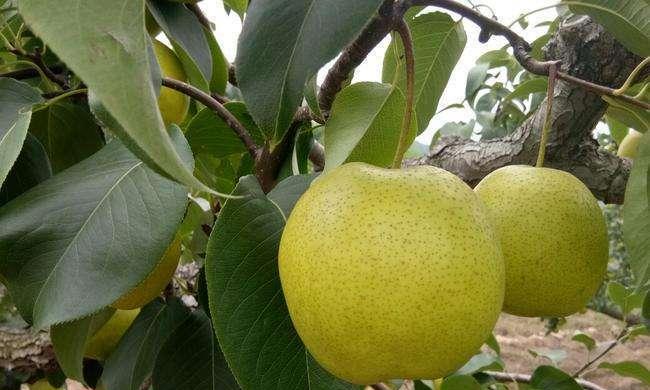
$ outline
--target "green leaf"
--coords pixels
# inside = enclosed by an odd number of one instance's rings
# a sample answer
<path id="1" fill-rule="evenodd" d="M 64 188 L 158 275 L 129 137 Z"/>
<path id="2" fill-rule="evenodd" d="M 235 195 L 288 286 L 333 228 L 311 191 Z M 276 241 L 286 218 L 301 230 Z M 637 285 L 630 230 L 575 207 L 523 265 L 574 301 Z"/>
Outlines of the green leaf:
<path id="1" fill-rule="evenodd" d="M 484 353 L 480 353 L 473 356 L 466 364 L 456 371 L 455 375 L 469 375 L 482 371 L 487 370 L 498 371 L 502 371 L 505 365 L 501 358 L 492 354 Z"/>
<path id="2" fill-rule="evenodd" d="M 360 387 L 347 384 L 336 379 L 321 368 L 309 355 L 292 325 L 281 288 L 277 263 L 279 242 L 290 204 L 284 206 L 284 212 L 268 197 L 284 197 L 286 193 L 285 186 L 293 186 L 293 182 L 282 181 L 267 198 L 253 176 L 246 176 L 241 179 L 234 193 L 245 197 L 226 200 L 209 241 L 206 258 L 206 272 L 209 300 L 213 323 L 224 354 L 241 387 L 249 390 L 275 388 L 286 390 L 302 389 L 343 390 L 360 389 Z"/>
<path id="3" fill-rule="evenodd" d="M 312 113 L 321 118 L 323 117 L 320 107 L 318 99 L 319 87 L 317 83 L 317 73 L 309 79 L 305 85 L 304 94 L 306 102 L 308 106 Z"/>
<path id="4" fill-rule="evenodd" d="M 19 11 L 32 31 L 45 41 L 50 48 L 80 77 L 124 131 L 117 134 L 134 151 L 151 166 L 180 182 L 198 189 L 214 192 L 193 177 L 191 169 L 184 164 L 163 124 L 157 104 L 157 97 L 151 81 L 152 72 L 147 53 L 148 37 L 145 30 L 144 0 L 115 0 L 108 6 L 105 2 L 70 0 L 59 0 L 54 8 L 50 0 L 20 0 Z"/>
<path id="5" fill-rule="evenodd" d="M 440 390 L 481 390 L 481 386 L 472 376 L 464 375 L 455 375 L 447 378 L 443 381 L 440 387 Z"/>
<path id="6" fill-rule="evenodd" d="M 500 346 L 494 334 L 490 334 L 490 335 L 486 341 L 485 344 L 491 349 L 499 355 L 500 355 L 501 351 Z"/>
<path id="7" fill-rule="evenodd" d="M 230 65 L 223 53 L 212 31 L 204 28 L 204 34 L 209 45 L 212 59 L 212 78 L 210 82 L 210 91 L 223 95 L 225 92 L 229 77 L 229 67 Z"/>
<path id="8" fill-rule="evenodd" d="M 643 304 L 642 311 L 643 318 L 650 319 L 650 293 L 647 293 Z"/>
<path id="9" fill-rule="evenodd" d="M 607 115 L 613 117 L 627 126 L 643 133 L 647 132 L 650 128 L 650 111 L 641 108 L 619 99 L 606 96 L 601 96 L 609 105 L 607 111 Z"/>
<path id="10" fill-rule="evenodd" d="M 415 60 L 415 108 L 419 125 L 418 134 L 425 130 L 436 111 L 439 100 L 448 82 L 452 72 L 462 53 L 467 39 L 462 23 L 454 21 L 449 15 L 441 12 L 422 14 L 408 21 L 413 39 Z M 406 91 L 406 67 L 403 46 L 399 37 L 394 36 L 384 58 L 383 72 L 382 79 L 384 83 L 395 83 L 402 91 Z"/>
<path id="11" fill-rule="evenodd" d="M 220 349 L 209 318 L 202 310 L 198 310 L 193 313 L 170 334 L 158 353 L 152 375 L 152 385 L 157 390 L 238 390 L 239 386 L 231 373 Z"/>
<path id="12" fill-rule="evenodd" d="M 236 12 L 240 17 L 243 20 L 245 14 L 248 7 L 248 0 L 224 0 L 224 5 L 228 6 L 228 7 Z"/>
<path id="13" fill-rule="evenodd" d="M 489 69 L 489 65 L 486 63 L 480 63 L 471 68 L 468 74 L 466 85 L 465 93 L 465 97 L 471 105 L 477 93 L 483 84 L 487 77 L 487 70 Z"/>
<path id="14" fill-rule="evenodd" d="M 448 122 L 441 127 L 438 131 L 441 136 L 458 136 L 464 138 L 470 138 L 473 133 L 476 121 L 473 119 L 467 123 L 463 122 Z"/>
<path id="15" fill-rule="evenodd" d="M 582 390 L 582 388 L 571 376 L 560 370 L 554 367 L 548 366 L 540 366 L 533 373 L 530 384 L 533 389 L 538 390 Z"/>
<path id="16" fill-rule="evenodd" d="M 645 366 L 638 362 L 632 361 L 622 361 L 624 362 L 613 363 L 605 362 L 600 364 L 599 368 L 609 369 L 615 372 L 619 375 L 636 379 L 642 382 L 647 385 L 650 385 L 650 371 Z"/>
<path id="17" fill-rule="evenodd" d="M 621 122 L 614 117 L 610 115 L 605 115 L 604 119 L 610 131 L 610 134 L 616 143 L 619 145 L 628 133 L 629 132 L 629 128 Z"/>
<path id="18" fill-rule="evenodd" d="M 282 181 L 282 185 L 275 188 L 268 194 L 268 198 L 273 202 L 281 209 L 283 214 L 288 218 L 294 206 L 300 197 L 309 187 L 314 179 L 318 178 L 318 174 L 313 174 L 309 175 L 299 175 L 291 176 Z"/>
<path id="19" fill-rule="evenodd" d="M 15 162 L 5 181 L 0 187 L 0 206 L 1 206 L 40 183 L 48 179 L 52 176 L 52 170 L 45 150 L 39 141 L 32 135 L 28 133 L 19 156 Z"/>
<path id="20" fill-rule="evenodd" d="M 118 141 L 114 140 L 89 158 L 37 186 L 0 208 L 0 258 L 5 259 L 0 265 L 0 272 L 7 280 L 7 286 L 23 318 L 39 328 L 89 315 L 110 304 L 145 278 L 153 269 L 172 240 L 185 211 L 187 195 L 186 187 L 159 176 L 141 162 Z M 180 153 L 191 163 L 189 148 L 178 130 L 175 134 Z"/>
<path id="21" fill-rule="evenodd" d="M 650 133 L 646 133 L 641 139 L 638 149 L 638 153 L 629 176 L 625 196 L 625 205 L 623 209 L 623 236 L 625 244 L 630 255 L 630 266 L 637 286 L 643 286 L 650 278 L 650 159 Z"/>
<path id="22" fill-rule="evenodd" d="M 238 84 L 251 113 L 257 123 L 269 139 L 280 139 L 291 123 L 295 111 L 302 100 L 303 89 L 307 79 L 338 54 L 341 49 L 355 38 L 362 28 L 379 8 L 383 0 L 359 0 L 351 2 L 347 0 L 276 0 L 272 1 L 253 1 L 247 12 L 237 51 L 236 67 Z M 323 26 L 328 26 L 328 32 L 324 34 Z"/>
<path id="23" fill-rule="evenodd" d="M 647 0 L 629 0 L 625 1 L 617 0 L 572 0 L 567 2 L 571 11 L 577 14 L 586 14 L 590 16 L 597 22 L 601 24 L 629 49 L 642 57 L 650 56 L 650 16 L 650 5 Z"/>
<path id="24" fill-rule="evenodd" d="M 243 143 L 228 124 L 210 108 L 204 108 L 191 119 L 187 127 L 186 134 L 189 143 L 192 149 L 195 154 L 203 153 L 208 154 L 214 157 L 221 158 L 236 154 L 247 153 L 247 149 Z M 224 105 L 242 124 L 249 132 L 257 143 L 262 142 L 262 134 L 253 121 L 244 104 L 240 102 L 229 102 Z"/>
<path id="25" fill-rule="evenodd" d="M 547 89 L 547 79 L 539 77 L 536 77 L 525 81 L 521 83 L 509 94 L 504 98 L 507 100 L 524 100 L 528 98 L 531 94 L 539 92 L 545 92 Z"/>
<path id="26" fill-rule="evenodd" d="M 9 78 L 0 78 L 0 185 L 2 185 L 15 161 L 19 155 L 26 136 L 31 116 L 31 106 L 42 101 L 39 91 L 25 83 Z"/>
<path id="27" fill-rule="evenodd" d="M 586 347 L 588 351 L 592 351 L 596 346 L 596 344 L 595 340 L 588 335 L 584 333 L 577 331 L 576 332 L 571 339 L 582 344 Z"/>
<path id="28" fill-rule="evenodd" d="M 121 339 L 118 345 L 105 362 L 100 382 L 100 387 L 109 390 L 139 390 L 142 383 L 152 374 L 157 355 L 167 339 L 189 316 L 190 312 L 178 298 L 171 298 L 164 302 L 159 297 L 144 307 Z"/>
<path id="29" fill-rule="evenodd" d="M 209 91 L 209 84 L 212 79 L 212 54 L 202 26 L 195 15 L 184 4 L 165 1 L 157 1 L 147 0 L 147 7 L 158 24 L 170 40 L 183 66 L 191 84 L 197 86 L 205 91 Z"/>
<path id="30" fill-rule="evenodd" d="M 104 144 L 100 129 L 96 124 L 92 115 L 86 107 L 75 104 L 65 103 L 55 103 L 42 110 L 33 113 L 29 131 L 38 138 L 47 151 L 54 173 L 59 172 L 83 160 L 101 149 Z"/>
<path id="31" fill-rule="evenodd" d="M 325 170 L 330 170 L 346 162 L 353 161 L 361 161 L 380 166 L 387 166 L 391 164 L 398 144 L 402 122 L 404 116 L 405 98 L 402 92 L 398 89 L 389 85 L 370 82 L 364 82 L 351 85 L 338 94 L 332 108 L 330 116 L 324 130 L 324 142 L 326 151 Z M 414 123 L 408 144 L 414 139 L 418 124 Z"/>
<path id="32" fill-rule="evenodd" d="M 567 353 L 564 349 L 560 349 L 536 348 L 538 349 L 528 349 L 529 354 L 530 354 L 534 357 L 542 357 L 550 360 L 553 364 L 557 366 L 561 362 L 567 357 Z"/>
<path id="33" fill-rule="evenodd" d="M 116 310 L 110 308 L 106 308 L 99 312 L 81 319 L 53 326 L 50 330 L 50 335 L 56 356 L 57 362 L 67 377 L 84 383 L 83 368 L 83 360 L 87 342 L 111 317 Z"/>

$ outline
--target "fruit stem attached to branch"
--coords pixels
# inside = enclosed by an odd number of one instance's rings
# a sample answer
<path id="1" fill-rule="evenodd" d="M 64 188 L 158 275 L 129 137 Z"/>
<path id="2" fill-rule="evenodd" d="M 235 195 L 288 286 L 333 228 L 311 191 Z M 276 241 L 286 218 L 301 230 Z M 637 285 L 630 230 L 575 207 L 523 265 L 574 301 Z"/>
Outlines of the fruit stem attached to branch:
<path id="1" fill-rule="evenodd" d="M 404 116 L 402 122 L 400 136 L 394 159 L 392 164 L 392 168 L 400 168 L 403 157 L 409 146 L 408 141 L 411 130 L 411 126 L 413 114 L 414 98 L 414 92 L 415 64 L 414 51 L 412 38 L 410 29 L 402 17 L 395 25 L 395 29 L 399 35 L 403 44 L 405 56 L 406 70 L 406 100 Z"/>
<path id="2" fill-rule="evenodd" d="M 549 70 L 547 93 L 547 102 L 544 123 L 541 133 L 538 156 L 537 158 L 536 167 L 540 168 L 543 167 L 549 132 L 552 124 L 552 113 L 554 96 L 555 84 L 557 73 L 558 62 L 550 63 Z"/>
<path id="3" fill-rule="evenodd" d="M 619 95 L 623 95 L 634 82 L 640 73 L 644 68 L 650 64 L 650 57 L 646 57 L 642 62 L 638 64 L 635 68 L 630 74 L 623 85 L 619 89 L 614 90 L 614 94 L 618 96 Z"/>
<path id="4" fill-rule="evenodd" d="M 258 152 L 259 148 L 247 130 L 235 116 L 222 105 L 219 101 L 208 94 L 197 88 L 181 81 L 166 77 L 161 80 L 163 86 L 176 90 L 200 102 L 214 111 L 225 121 L 243 143 L 253 159 L 256 160 L 258 156 Z"/>

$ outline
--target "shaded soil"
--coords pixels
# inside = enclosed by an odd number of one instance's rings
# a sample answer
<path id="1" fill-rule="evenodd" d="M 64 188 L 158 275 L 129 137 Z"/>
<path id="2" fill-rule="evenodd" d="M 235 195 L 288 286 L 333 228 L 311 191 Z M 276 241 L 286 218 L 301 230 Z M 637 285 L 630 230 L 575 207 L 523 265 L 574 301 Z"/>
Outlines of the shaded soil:
<path id="1" fill-rule="evenodd" d="M 540 364 L 552 364 L 546 357 L 533 357 L 527 350 L 550 350 L 563 349 L 568 355 L 558 365 L 567 372 L 574 373 L 587 361 L 587 350 L 583 344 L 570 340 L 577 330 L 593 338 L 598 344 L 595 350 L 591 352 L 591 356 L 597 356 L 599 351 L 607 346 L 623 328 L 623 322 L 597 312 L 590 311 L 567 318 L 567 323 L 560 328 L 559 332 L 545 336 L 546 330 L 543 322 L 536 318 L 522 318 L 504 314 L 500 318 L 495 330 L 496 337 L 501 347 L 501 354 L 508 372 L 524 373 L 529 374 Z M 650 337 L 642 336 L 615 347 L 601 361 L 612 362 L 631 360 L 640 362 L 650 369 Z M 584 373 L 583 378 L 610 390 L 646 390 L 650 388 L 637 380 L 620 377 L 610 370 L 595 369 Z M 598 361 L 593 367 L 598 367 Z"/>

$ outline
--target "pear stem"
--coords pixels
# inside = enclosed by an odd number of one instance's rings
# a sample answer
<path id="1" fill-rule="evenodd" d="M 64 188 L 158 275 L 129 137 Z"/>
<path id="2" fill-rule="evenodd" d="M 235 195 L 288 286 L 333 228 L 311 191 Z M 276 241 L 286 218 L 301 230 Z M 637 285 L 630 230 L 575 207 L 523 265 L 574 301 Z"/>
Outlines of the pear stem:
<path id="1" fill-rule="evenodd" d="M 542 130 L 540 140 L 539 150 L 536 165 L 539 168 L 543 167 L 545 157 L 546 147 L 548 140 L 548 135 L 552 122 L 552 112 L 554 96 L 555 83 L 557 76 L 557 69 L 559 62 L 554 62 L 549 65 L 547 96 L 547 101 L 544 124 Z"/>
<path id="2" fill-rule="evenodd" d="M 623 95 L 633 83 L 636 79 L 639 74 L 644 68 L 650 64 L 650 57 L 646 57 L 642 62 L 638 64 L 635 68 L 630 74 L 624 83 L 621 87 L 613 91 L 613 95 L 616 96 Z"/>
<path id="3" fill-rule="evenodd" d="M 392 165 L 392 168 L 400 168 L 403 157 L 409 147 L 408 142 L 414 107 L 415 61 L 413 43 L 410 29 L 402 17 L 395 23 L 395 30 L 399 35 L 403 44 L 404 48 L 406 67 L 406 103 L 404 116 L 402 121 L 400 137 Z"/>

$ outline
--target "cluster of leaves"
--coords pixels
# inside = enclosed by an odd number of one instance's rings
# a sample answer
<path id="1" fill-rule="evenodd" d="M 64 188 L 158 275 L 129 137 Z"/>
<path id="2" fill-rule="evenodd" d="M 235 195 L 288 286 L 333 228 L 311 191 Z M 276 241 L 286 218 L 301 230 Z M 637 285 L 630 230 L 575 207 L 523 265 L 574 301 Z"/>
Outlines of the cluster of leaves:
<path id="1" fill-rule="evenodd" d="M 348 161 L 363 161 L 382 166 L 390 165 L 396 152 L 405 105 L 406 67 L 402 42 L 394 36 L 384 58 L 382 81 L 351 84 L 338 93 L 323 129 L 303 122 L 295 132 L 294 114 L 299 106 L 306 103 L 316 118 L 322 116 L 317 101 L 316 73 L 358 35 L 384 1 L 265 1 L 227 0 L 224 5 L 245 18 L 235 64 L 236 84 L 214 35 L 183 2 L 162 0 L 115 0 L 108 8 L 104 2 L 60 0 L 54 8 L 48 0 L 0 0 L 1 65 L 7 77 L 0 77 L 0 273 L 22 318 L 37 329 L 50 327 L 57 357 L 65 376 L 95 385 L 98 379 L 106 389 L 139 389 L 150 378 L 155 390 L 220 388 L 359 389 L 328 374 L 309 354 L 292 326 L 281 289 L 276 261 L 280 235 L 293 206 L 315 176 L 307 156 L 319 133 L 326 148 L 325 171 Z M 191 310 L 176 298 L 158 299 L 144 307 L 100 371 L 90 375 L 82 360 L 86 342 L 112 312 L 110 304 L 137 285 L 155 268 L 169 242 L 179 232 L 183 239 L 183 259 L 203 267 L 198 283 L 197 306 Z M 145 28 L 145 8 L 161 28 L 178 55 L 192 87 L 229 99 L 223 106 L 242 123 L 258 146 L 272 152 L 289 144 L 273 190 L 265 194 L 254 175 L 258 163 L 221 115 L 193 100 L 189 120 L 165 129 L 156 104 L 161 78 Z M 484 54 L 469 75 L 466 103 L 472 106 L 482 127 L 479 136 L 486 139 L 509 133 L 539 105 L 547 82 L 529 74 L 504 49 Z M 426 128 L 467 41 L 462 23 L 441 12 L 419 14 L 417 7 L 405 16 L 413 36 L 415 60 L 415 112 L 410 140 Z M 631 180 L 632 212 L 638 213 L 628 229 L 633 271 L 641 286 L 649 277 L 650 259 L 646 174 L 650 168 L 650 140 L 645 140 Z M 486 370 L 504 370 L 495 340 L 488 341 L 493 353 L 478 355 L 439 385 L 445 390 L 502 387 Z M 576 381 L 556 368 L 542 365 L 532 376 L 531 386 L 536 389 L 576 388 Z M 610 295 L 625 313 L 643 303 L 637 290 L 612 286 Z M 600 6 L 624 16 L 625 26 L 643 26 L 644 39 L 648 40 L 647 23 L 627 17 L 629 11 L 603 1 Z M 447 128 L 439 133 L 472 135 L 474 124 Z M 507 83 L 497 83 L 495 69 L 506 69 Z M 629 366 L 608 366 L 620 373 L 633 371 Z M 534 44 L 537 54 L 548 33 Z M 431 388 L 432 383 L 417 382 L 415 388 Z M 321 26 L 333 26 L 325 35 Z M 30 69 L 39 71 L 19 78 Z M 549 34 L 558 26 L 551 22 Z"/>

